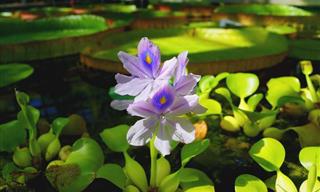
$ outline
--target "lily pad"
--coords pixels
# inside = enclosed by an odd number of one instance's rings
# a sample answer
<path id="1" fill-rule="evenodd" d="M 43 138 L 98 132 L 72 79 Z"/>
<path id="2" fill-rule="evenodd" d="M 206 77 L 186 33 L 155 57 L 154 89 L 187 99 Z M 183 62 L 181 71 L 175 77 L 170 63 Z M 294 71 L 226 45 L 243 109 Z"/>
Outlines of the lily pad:
<path id="1" fill-rule="evenodd" d="M 320 54 L 319 56 L 320 48 L 320 41 L 316 39 L 298 39 L 294 40 L 290 40 L 289 44 L 290 46 L 289 56 L 295 58 L 301 59 L 316 60 L 320 60 Z"/>
<path id="2" fill-rule="evenodd" d="M 166 60 L 178 55 L 182 51 L 188 50 L 189 54 L 188 56 L 190 61 L 189 70 L 195 73 L 202 74 L 215 73 L 225 71 L 235 71 L 240 70 L 244 71 L 253 69 L 262 68 L 277 64 L 285 57 L 280 56 L 287 51 L 288 46 L 285 37 L 267 31 L 262 28 L 223 29 L 214 28 L 178 29 L 161 29 L 136 30 L 125 33 L 114 34 L 112 38 L 106 39 L 99 46 L 83 52 L 82 57 L 82 62 L 87 65 L 100 69 L 113 72 L 125 72 L 117 57 L 117 53 L 121 50 L 133 54 L 137 54 L 137 50 L 136 46 L 141 37 L 149 37 L 153 42 L 159 46 L 162 54 L 162 60 Z M 260 62 L 259 58 L 266 58 Z"/>
<path id="3" fill-rule="evenodd" d="M 28 77 L 33 73 L 33 69 L 31 66 L 24 64 L 2 64 L 4 65 L 0 65 L 0 87 L 3 87 L 11 84 L 24 79 Z"/>

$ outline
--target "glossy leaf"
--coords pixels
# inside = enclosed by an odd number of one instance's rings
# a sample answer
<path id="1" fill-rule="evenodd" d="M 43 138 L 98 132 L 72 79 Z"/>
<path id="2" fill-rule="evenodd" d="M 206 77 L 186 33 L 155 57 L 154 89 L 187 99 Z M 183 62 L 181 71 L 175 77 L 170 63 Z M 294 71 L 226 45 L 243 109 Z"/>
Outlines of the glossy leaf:
<path id="1" fill-rule="evenodd" d="M 246 174 L 244 174 L 237 177 L 235 183 L 235 191 L 238 192 L 266 192 L 268 191 L 266 186 L 263 181 L 262 181 L 258 178 L 252 175 Z"/>
<path id="2" fill-rule="evenodd" d="M 69 122 L 69 118 L 64 118 L 61 117 L 57 118 L 53 121 L 51 127 L 52 125 L 52 130 L 55 135 L 59 136 L 63 129 Z"/>
<path id="3" fill-rule="evenodd" d="M 234 106 L 232 102 L 231 94 L 230 93 L 228 89 L 222 87 L 217 89 L 214 91 L 218 94 L 222 95 L 228 102 L 231 106 Z"/>
<path id="4" fill-rule="evenodd" d="M 126 152 L 129 147 L 129 145 L 127 139 L 127 133 L 129 129 L 129 127 L 130 126 L 122 124 L 124 125 L 119 125 L 112 128 L 108 128 L 101 132 L 100 135 L 105 144 L 113 151 L 118 152 Z"/>
<path id="5" fill-rule="evenodd" d="M 260 94 L 255 94 L 250 97 L 247 102 L 248 106 L 249 106 L 251 111 L 254 111 L 259 103 L 263 98 L 263 94 L 259 93 Z"/>
<path id="6" fill-rule="evenodd" d="M 210 75 L 208 75 L 201 77 L 201 78 L 199 82 L 199 86 L 201 93 L 205 93 L 209 92 L 215 87 L 219 84 L 218 83 L 215 79 L 215 77 Z"/>
<path id="7" fill-rule="evenodd" d="M 171 166 L 168 160 L 165 159 L 165 157 L 160 157 L 162 158 L 157 159 L 156 180 L 156 185 L 159 186 L 162 181 L 163 181 L 163 179 L 169 175 L 171 171 Z"/>
<path id="8" fill-rule="evenodd" d="M 125 187 L 127 178 L 123 170 L 119 165 L 115 164 L 105 164 L 97 171 L 96 176 L 97 178 L 101 178 L 105 179 L 109 181 L 121 189 L 124 189 Z"/>
<path id="9" fill-rule="evenodd" d="M 180 176 L 180 185 L 182 186 L 183 190 L 187 190 L 191 188 L 197 187 L 210 185 L 212 186 L 213 184 L 209 177 L 203 172 L 197 169 L 189 168 L 183 168 L 180 173 L 179 178 Z"/>
<path id="10" fill-rule="evenodd" d="M 319 127 L 312 123 L 308 123 L 308 124 L 302 126 L 294 127 L 287 128 L 287 130 L 291 130 L 295 131 L 298 135 L 299 141 L 301 146 L 304 147 L 319 145 L 320 145 L 320 142 L 319 137 L 320 131 Z"/>
<path id="11" fill-rule="evenodd" d="M 307 190 L 307 180 L 305 180 L 301 185 L 299 189 L 299 192 L 310 192 L 308 191 Z M 311 192 L 319 192 L 320 190 L 320 182 L 318 181 L 316 181 L 313 189 Z"/>
<path id="12" fill-rule="evenodd" d="M 169 175 L 165 178 L 164 178 L 159 187 L 159 192 L 176 192 L 177 188 L 178 190 L 180 179 L 178 178 L 180 178 L 179 176 L 180 172 L 178 171 Z"/>
<path id="13" fill-rule="evenodd" d="M 300 82 L 298 78 L 289 76 L 288 77 L 284 77 L 274 78 L 270 79 L 267 84 L 268 89 L 267 93 L 266 98 L 270 104 L 274 107 L 276 107 L 280 98 L 284 96 L 288 96 L 299 97 L 300 86 Z"/>
<path id="14" fill-rule="evenodd" d="M 250 156 L 264 169 L 269 172 L 275 171 L 279 170 L 285 158 L 285 150 L 282 144 L 278 141 L 274 139 L 270 138 L 263 138 L 254 144 L 251 148 L 249 152 Z"/>
<path id="15" fill-rule="evenodd" d="M 186 192 L 215 192 L 214 186 L 210 185 L 207 185 L 203 186 L 199 186 L 190 188 L 185 191 Z"/>
<path id="16" fill-rule="evenodd" d="M 258 77 L 254 74 L 250 73 L 234 73 L 236 74 L 231 74 L 227 77 L 226 82 L 228 87 L 231 91 L 234 94 L 240 98 L 244 98 L 253 94 L 257 89 L 259 85 L 259 81 Z"/>
<path id="17" fill-rule="evenodd" d="M 194 142 L 183 146 L 181 153 L 181 161 L 182 167 L 186 165 L 191 159 L 192 158 L 200 154 L 208 148 L 210 142 L 208 139 L 204 139 L 206 140 L 194 141 Z"/>
<path id="18" fill-rule="evenodd" d="M 275 188 L 277 192 L 298 192 L 297 189 L 291 179 L 285 175 L 280 171 L 277 171 L 277 176 Z"/>
<path id="19" fill-rule="evenodd" d="M 317 175 L 320 176 L 320 147 L 306 147 L 302 149 L 299 154 L 299 159 L 302 165 L 308 170 L 310 170 L 310 169 L 313 165 L 317 165 Z"/>
<path id="20" fill-rule="evenodd" d="M 16 120 L 14 120 L 0 125 L 0 151 L 4 151 L 9 152 L 13 151 L 16 147 L 25 142 L 26 137 L 26 133 L 25 129 L 21 126 L 20 122 Z"/>
<path id="21" fill-rule="evenodd" d="M 31 66 L 24 64 L 1 64 L 0 67 L 0 88 L 6 86 L 24 79 L 28 77 L 33 73 L 33 69 Z"/>
<path id="22" fill-rule="evenodd" d="M 221 104 L 217 101 L 213 99 L 209 99 L 205 97 L 201 97 L 201 95 L 199 99 L 199 104 L 208 110 L 204 113 L 207 115 L 216 114 L 220 114 L 222 113 L 222 109 Z"/>

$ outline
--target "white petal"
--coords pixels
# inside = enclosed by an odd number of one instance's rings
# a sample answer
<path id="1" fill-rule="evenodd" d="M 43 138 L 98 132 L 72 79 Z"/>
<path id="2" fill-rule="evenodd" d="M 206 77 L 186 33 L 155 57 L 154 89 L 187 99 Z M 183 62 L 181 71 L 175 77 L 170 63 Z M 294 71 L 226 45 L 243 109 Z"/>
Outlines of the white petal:
<path id="1" fill-rule="evenodd" d="M 144 88 L 140 93 L 140 94 L 137 95 L 134 100 L 135 102 L 140 101 L 145 101 L 150 97 L 152 92 L 153 83 L 151 80 Z"/>
<path id="2" fill-rule="evenodd" d="M 169 60 L 165 61 L 161 69 L 160 73 L 158 77 L 160 79 L 170 79 L 173 75 L 177 66 L 177 60 L 175 57 Z"/>
<path id="3" fill-rule="evenodd" d="M 193 142 L 195 138 L 195 129 L 191 122 L 188 119 L 184 118 L 174 117 L 170 117 L 172 118 L 168 118 L 168 123 L 169 121 L 171 125 L 172 123 L 174 127 L 174 133 L 172 137 L 173 140 L 182 142 L 187 144 Z"/>
<path id="4" fill-rule="evenodd" d="M 110 105 L 113 109 L 120 110 L 120 111 L 122 110 L 126 110 L 128 107 L 133 101 L 134 100 L 113 100 Z"/>
<path id="5" fill-rule="evenodd" d="M 120 95 L 125 95 L 136 96 L 141 93 L 144 89 L 150 82 L 150 80 L 149 79 L 133 78 L 133 79 L 125 83 L 118 83 L 115 87 L 115 93 L 119 94 Z"/>
<path id="6" fill-rule="evenodd" d="M 171 125 L 165 120 L 164 119 L 160 125 L 159 130 L 158 130 L 154 145 L 155 145 L 156 149 L 164 156 L 170 154 L 171 146 L 170 147 L 170 142 L 172 139 L 173 131 L 174 133 L 173 127 L 169 126 Z"/>
<path id="7" fill-rule="evenodd" d="M 127 134 L 127 139 L 129 143 L 130 144 L 136 146 L 140 146 L 144 145 L 149 142 L 149 141 L 152 137 L 152 135 L 154 131 L 158 125 L 159 122 L 154 118 L 148 118 L 137 121 L 132 127 L 131 126 Z"/>

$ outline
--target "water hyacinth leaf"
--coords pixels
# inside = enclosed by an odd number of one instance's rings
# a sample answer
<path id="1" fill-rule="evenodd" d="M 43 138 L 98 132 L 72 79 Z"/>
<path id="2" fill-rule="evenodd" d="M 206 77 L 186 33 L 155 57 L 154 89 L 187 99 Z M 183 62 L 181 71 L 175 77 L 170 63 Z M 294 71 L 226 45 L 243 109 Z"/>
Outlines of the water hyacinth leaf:
<path id="1" fill-rule="evenodd" d="M 204 185 L 206 186 L 199 186 L 191 188 L 186 190 L 185 192 L 215 192 L 214 186 L 208 185 Z"/>
<path id="2" fill-rule="evenodd" d="M 259 93 L 260 94 L 255 94 L 250 97 L 247 102 L 248 105 L 251 111 L 254 111 L 259 103 L 263 98 L 263 94 Z"/>
<path id="3" fill-rule="evenodd" d="M 277 192 L 298 192 L 297 189 L 291 179 L 285 175 L 280 171 L 277 171 L 277 176 L 275 188 Z"/>
<path id="4" fill-rule="evenodd" d="M 191 168 L 183 168 L 180 173 L 179 175 L 180 179 L 180 185 L 182 186 L 183 190 L 187 190 L 194 187 L 205 186 L 207 185 L 212 186 L 213 184 L 210 178 L 203 172 L 199 170 Z"/>
<path id="5" fill-rule="evenodd" d="M 207 93 L 211 91 L 212 89 L 218 85 L 218 83 L 215 79 L 215 77 L 210 75 L 208 75 L 201 77 L 201 78 L 199 82 L 199 88 L 202 94 L 203 93 Z"/>
<path id="6" fill-rule="evenodd" d="M 209 139 L 204 139 L 206 140 L 194 141 L 194 142 L 183 146 L 181 153 L 181 162 L 183 168 L 191 159 L 192 158 L 200 154 L 207 149 L 210 143 Z"/>
<path id="7" fill-rule="evenodd" d="M 234 73 L 236 74 L 231 74 L 227 77 L 226 82 L 228 87 L 231 91 L 234 94 L 240 98 L 242 98 L 242 99 L 253 94 L 257 89 L 259 85 L 259 81 L 258 77 L 254 74 L 250 73 Z"/>
<path id="8" fill-rule="evenodd" d="M 125 189 L 127 178 L 123 170 L 119 165 L 115 164 L 105 164 L 98 170 L 96 174 L 96 178 L 101 178 L 105 179 L 109 181 L 121 189 Z"/>
<path id="9" fill-rule="evenodd" d="M 26 133 L 23 127 L 21 126 L 20 121 L 14 120 L 0 125 L 0 151 L 4 151 L 9 152 L 13 151 L 16 147 L 25 142 L 26 137 Z"/>
<path id="10" fill-rule="evenodd" d="M 301 97 L 297 96 L 284 96 L 280 98 L 279 98 L 277 102 L 277 107 L 281 107 L 287 103 L 293 103 L 301 105 L 304 105 L 305 103 L 305 102 Z"/>
<path id="11" fill-rule="evenodd" d="M 307 180 L 305 180 L 301 185 L 299 189 L 299 192 L 309 192 L 311 191 L 308 191 L 307 186 Z M 320 190 L 320 182 L 318 181 L 316 181 L 313 189 L 311 192 L 319 192 Z"/>
<path id="12" fill-rule="evenodd" d="M 244 174 L 237 177 L 235 183 L 235 191 L 238 192 L 266 192 L 268 191 L 266 186 L 263 181 L 262 181 L 258 178 L 252 175 L 248 174 Z"/>
<path id="13" fill-rule="evenodd" d="M 116 93 L 115 92 L 115 87 L 111 87 L 108 92 L 108 94 L 111 98 L 113 100 L 132 100 L 135 98 L 132 96 L 127 95 L 123 96 Z"/>
<path id="14" fill-rule="evenodd" d="M 125 188 L 124 192 L 140 192 L 140 190 L 136 187 L 133 185 L 129 185 Z"/>
<path id="15" fill-rule="evenodd" d="M 55 135 L 59 136 L 63 129 L 69 122 L 69 118 L 64 118 L 61 117 L 57 118 L 53 121 L 51 127 L 52 125 L 52 130 Z"/>
<path id="16" fill-rule="evenodd" d="M 35 134 L 37 127 L 36 129 L 36 124 L 38 121 L 40 117 L 40 113 L 39 110 L 31 106 L 25 106 L 22 111 L 19 112 L 17 116 L 18 117 L 18 121 L 20 121 L 22 125 L 26 127 L 30 132 L 31 137 L 35 137 L 34 132 Z"/>
<path id="17" fill-rule="evenodd" d="M 277 110 L 272 111 L 258 112 L 253 112 L 242 110 L 241 110 L 251 121 L 255 122 L 265 118 L 271 117 L 275 117 L 279 111 Z"/>
<path id="18" fill-rule="evenodd" d="M 156 186 L 159 186 L 160 184 L 163 180 L 163 179 L 169 175 L 171 171 L 171 166 L 168 160 L 165 159 L 165 157 L 160 157 L 162 158 L 158 159 L 156 165 L 157 163 L 156 176 Z"/>
<path id="19" fill-rule="evenodd" d="M 300 163 L 308 170 L 310 170 L 313 165 L 317 165 L 317 176 L 320 176 L 320 165 L 319 167 L 320 161 L 320 147 L 305 147 L 300 151 L 299 156 Z"/>
<path id="20" fill-rule="evenodd" d="M 129 156 L 126 152 L 124 152 L 125 160 L 125 171 L 130 180 L 143 192 L 147 192 L 148 186 L 147 177 L 145 171 L 141 165 L 136 161 Z"/>
<path id="21" fill-rule="evenodd" d="M 206 97 L 202 97 L 200 96 L 199 100 L 199 104 L 208 110 L 204 113 L 207 115 L 216 114 L 220 114 L 222 113 L 222 109 L 221 104 L 217 101 L 213 99 L 209 99 Z"/>
<path id="22" fill-rule="evenodd" d="M 28 95 L 26 93 L 19 91 L 17 91 L 15 92 L 16 96 L 17 103 L 18 103 L 20 107 L 23 106 L 27 105 L 28 104 L 30 99 Z"/>
<path id="23" fill-rule="evenodd" d="M 296 132 L 298 134 L 299 142 L 302 147 L 306 147 L 311 146 L 320 145 L 320 141 L 318 135 L 320 134 L 320 130 L 319 127 L 312 123 L 308 123 L 308 124 L 302 126 L 294 127 L 287 128 L 287 130 L 292 130 Z"/>
<path id="24" fill-rule="evenodd" d="M 233 105 L 231 95 L 228 89 L 222 87 L 217 89 L 214 91 L 218 94 L 222 95 L 228 102 L 233 108 L 235 106 Z"/>
<path id="25" fill-rule="evenodd" d="M 178 189 L 180 181 L 179 178 L 180 178 L 179 176 L 180 172 L 178 171 L 169 175 L 165 178 L 164 178 L 159 187 L 159 192 L 176 192 L 177 188 Z"/>
<path id="26" fill-rule="evenodd" d="M 250 156 L 264 169 L 269 172 L 276 171 L 278 171 L 283 163 L 285 158 L 285 150 L 282 144 L 278 141 L 272 138 L 263 138 L 254 144 L 249 151 Z"/>
<path id="27" fill-rule="evenodd" d="M 299 97 L 299 93 L 300 89 L 301 88 L 299 79 L 295 77 L 287 76 L 289 77 L 285 77 L 273 78 L 268 81 L 267 84 L 268 89 L 266 97 L 267 101 L 275 108 L 277 106 L 278 102 L 279 99 L 284 96 L 290 96 Z"/>
<path id="28" fill-rule="evenodd" d="M 94 180 L 96 172 L 104 163 L 104 156 L 102 150 L 97 142 L 90 138 L 81 138 L 76 141 L 72 146 L 72 150 L 65 162 L 62 162 L 56 165 L 48 166 L 46 172 L 46 176 L 50 183 L 57 189 L 62 192 L 75 192 L 82 191 Z"/>
<path id="29" fill-rule="evenodd" d="M 264 181 L 264 182 L 267 187 L 268 188 L 273 190 L 274 191 L 275 191 L 275 187 L 277 176 L 278 175 L 274 175 L 272 176 Z"/>
<path id="30" fill-rule="evenodd" d="M 129 126 L 124 124 L 116 126 L 114 126 L 116 127 L 104 129 L 104 131 L 100 133 L 100 135 L 105 144 L 113 151 L 118 152 L 126 152 L 129 147 L 129 145 L 127 139 L 127 133 L 129 129 Z"/>
<path id="31" fill-rule="evenodd" d="M 24 79 L 28 77 L 33 73 L 33 69 L 31 66 L 24 64 L 4 64 L 0 65 L 0 87 L 4 87 L 11 84 L 19 81 Z"/>

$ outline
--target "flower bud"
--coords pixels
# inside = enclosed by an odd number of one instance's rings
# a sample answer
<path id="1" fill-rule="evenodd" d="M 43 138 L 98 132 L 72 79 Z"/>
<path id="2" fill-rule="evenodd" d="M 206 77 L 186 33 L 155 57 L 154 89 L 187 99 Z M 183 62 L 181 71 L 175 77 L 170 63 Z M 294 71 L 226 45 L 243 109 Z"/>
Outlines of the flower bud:
<path id="1" fill-rule="evenodd" d="M 201 140 L 205 138 L 206 137 L 208 128 L 206 122 L 202 120 L 192 125 L 195 127 L 195 137 L 197 140 Z"/>
<path id="2" fill-rule="evenodd" d="M 170 174 L 171 168 L 170 163 L 163 157 L 161 157 L 161 158 L 157 160 L 157 165 L 156 182 L 156 186 L 159 186 L 163 179 Z"/>
<path id="3" fill-rule="evenodd" d="M 59 154 L 59 158 L 64 161 L 66 161 L 66 160 L 71 152 L 72 152 L 72 147 L 69 145 L 65 145 L 67 146 L 63 146 L 60 151 Z"/>
<path id="4" fill-rule="evenodd" d="M 47 161 L 48 161 L 55 157 L 59 152 L 61 147 L 61 146 L 60 142 L 58 138 L 55 138 L 49 145 L 47 148 L 45 155 L 46 162 Z"/>
<path id="5" fill-rule="evenodd" d="M 41 152 L 45 154 L 47 148 L 51 142 L 55 139 L 55 135 L 53 133 L 49 132 L 47 133 L 46 133 L 40 136 L 37 141 L 38 141 L 38 142 L 40 146 Z"/>
<path id="6" fill-rule="evenodd" d="M 313 71 L 313 67 L 311 62 L 306 60 L 302 60 L 304 61 L 300 61 L 300 66 L 303 74 L 306 75 L 310 75 Z"/>
<path id="7" fill-rule="evenodd" d="M 266 129 L 265 129 L 263 133 L 264 138 L 265 137 L 268 137 L 273 138 L 279 140 L 281 139 L 285 131 L 286 130 L 281 130 L 277 128 L 271 127 Z"/>
<path id="8" fill-rule="evenodd" d="M 13 162 L 17 165 L 21 167 L 28 167 L 32 165 L 32 157 L 28 148 L 26 147 L 20 148 L 18 146 L 14 152 L 13 157 Z"/>
<path id="9" fill-rule="evenodd" d="M 220 122 L 220 127 L 225 130 L 228 131 L 232 132 L 236 132 L 240 130 L 240 127 L 237 121 L 234 117 L 230 116 L 225 116 Z"/>
<path id="10" fill-rule="evenodd" d="M 147 178 L 145 172 L 143 168 L 138 162 L 133 159 L 126 153 L 124 153 L 125 159 L 125 168 L 127 175 L 129 178 L 133 183 L 135 185 L 140 188 L 141 191 L 147 191 L 148 187 Z"/>
<path id="11" fill-rule="evenodd" d="M 124 191 L 125 192 L 140 192 L 138 188 L 133 185 L 130 185 L 126 187 Z"/>

